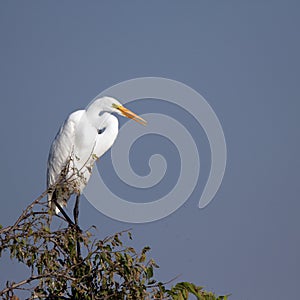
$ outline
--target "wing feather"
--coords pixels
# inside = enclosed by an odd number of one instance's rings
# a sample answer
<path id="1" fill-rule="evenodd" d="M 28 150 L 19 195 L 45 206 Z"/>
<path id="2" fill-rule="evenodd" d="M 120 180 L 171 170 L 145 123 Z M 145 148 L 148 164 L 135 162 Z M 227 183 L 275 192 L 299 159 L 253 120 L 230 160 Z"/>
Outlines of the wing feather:
<path id="1" fill-rule="evenodd" d="M 69 115 L 69 116 L 61 127 L 54 140 L 51 146 L 48 159 L 47 176 L 47 182 L 48 188 L 56 184 L 62 172 L 66 166 L 72 153 L 74 145 L 75 139 L 76 127 L 85 111 L 86 110 L 78 110 Z M 51 203 L 52 193 L 48 194 L 49 205 L 52 206 Z M 66 203 L 60 203 L 63 205 Z"/>

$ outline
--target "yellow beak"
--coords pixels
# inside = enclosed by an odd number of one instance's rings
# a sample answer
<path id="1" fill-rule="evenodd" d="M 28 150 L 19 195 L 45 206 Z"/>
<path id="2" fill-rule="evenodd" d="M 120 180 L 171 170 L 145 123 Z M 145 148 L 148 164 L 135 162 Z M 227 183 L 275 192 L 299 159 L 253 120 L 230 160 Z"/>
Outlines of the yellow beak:
<path id="1" fill-rule="evenodd" d="M 146 126 L 147 122 L 147 121 L 137 115 L 128 109 L 122 106 L 120 106 L 119 105 L 118 110 L 120 110 L 125 117 L 132 119 L 137 122 L 145 126 Z"/>

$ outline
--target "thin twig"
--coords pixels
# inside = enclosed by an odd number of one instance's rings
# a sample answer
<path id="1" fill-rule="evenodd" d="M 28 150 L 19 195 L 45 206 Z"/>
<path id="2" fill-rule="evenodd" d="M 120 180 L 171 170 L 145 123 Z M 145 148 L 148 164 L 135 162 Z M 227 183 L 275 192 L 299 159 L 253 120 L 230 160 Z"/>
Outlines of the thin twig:
<path id="1" fill-rule="evenodd" d="M 25 219 L 28 213 L 34 206 L 35 205 L 48 194 L 48 189 L 45 191 L 30 204 L 22 213 L 14 224 L 15 225 L 10 226 L 0 229 L 0 234 L 6 233 L 6 232 L 15 230 L 18 226 L 19 223 L 24 219 Z"/>

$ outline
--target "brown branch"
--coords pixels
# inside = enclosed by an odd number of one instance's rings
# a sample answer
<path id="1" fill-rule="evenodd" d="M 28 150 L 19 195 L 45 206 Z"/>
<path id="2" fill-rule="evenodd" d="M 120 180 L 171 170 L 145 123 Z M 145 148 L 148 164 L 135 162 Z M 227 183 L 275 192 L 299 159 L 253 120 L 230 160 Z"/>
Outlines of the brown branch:
<path id="1" fill-rule="evenodd" d="M 44 278 L 55 277 L 55 278 L 58 276 L 66 278 L 66 279 L 74 281 L 76 279 L 72 277 L 65 274 L 51 273 L 47 273 L 45 274 L 37 275 L 33 275 L 28 278 L 17 283 L 15 283 L 11 285 L 0 291 L 0 296 L 1 296 L 6 293 L 15 289 L 17 289 L 21 286 L 29 283 L 36 280 Z"/>
<path id="2" fill-rule="evenodd" d="M 174 281 L 183 275 L 181 274 L 178 275 L 171 279 L 165 282 L 160 282 L 164 285 L 166 285 Z M 149 289 L 150 288 L 156 287 L 159 287 L 159 284 L 155 284 L 151 285 L 147 285 L 145 286 Z"/>

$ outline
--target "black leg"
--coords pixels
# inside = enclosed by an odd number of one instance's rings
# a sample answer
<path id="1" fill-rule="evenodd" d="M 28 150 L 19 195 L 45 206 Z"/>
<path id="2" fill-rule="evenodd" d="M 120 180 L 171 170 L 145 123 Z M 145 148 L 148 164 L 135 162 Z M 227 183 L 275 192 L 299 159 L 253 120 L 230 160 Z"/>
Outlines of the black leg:
<path id="1" fill-rule="evenodd" d="M 52 201 L 53 201 L 55 205 L 55 207 L 56 205 L 66 220 L 68 222 L 70 226 L 74 227 L 75 225 L 74 223 L 66 213 L 61 206 L 57 201 L 56 198 L 52 198 L 51 202 Z"/>
<path id="2" fill-rule="evenodd" d="M 74 217 L 75 226 L 77 230 L 77 233 L 80 234 L 81 232 L 81 231 L 78 225 L 79 208 L 79 206 L 80 194 L 77 194 L 76 197 L 74 209 L 73 211 Z M 78 239 L 79 238 L 77 234 L 77 255 L 79 259 L 81 256 L 81 252 L 80 243 Z"/>
<path id="3" fill-rule="evenodd" d="M 78 194 L 77 193 L 76 198 L 75 204 L 73 212 L 75 225 L 79 226 L 78 225 L 78 221 L 79 209 L 79 205 L 80 195 Z"/>

